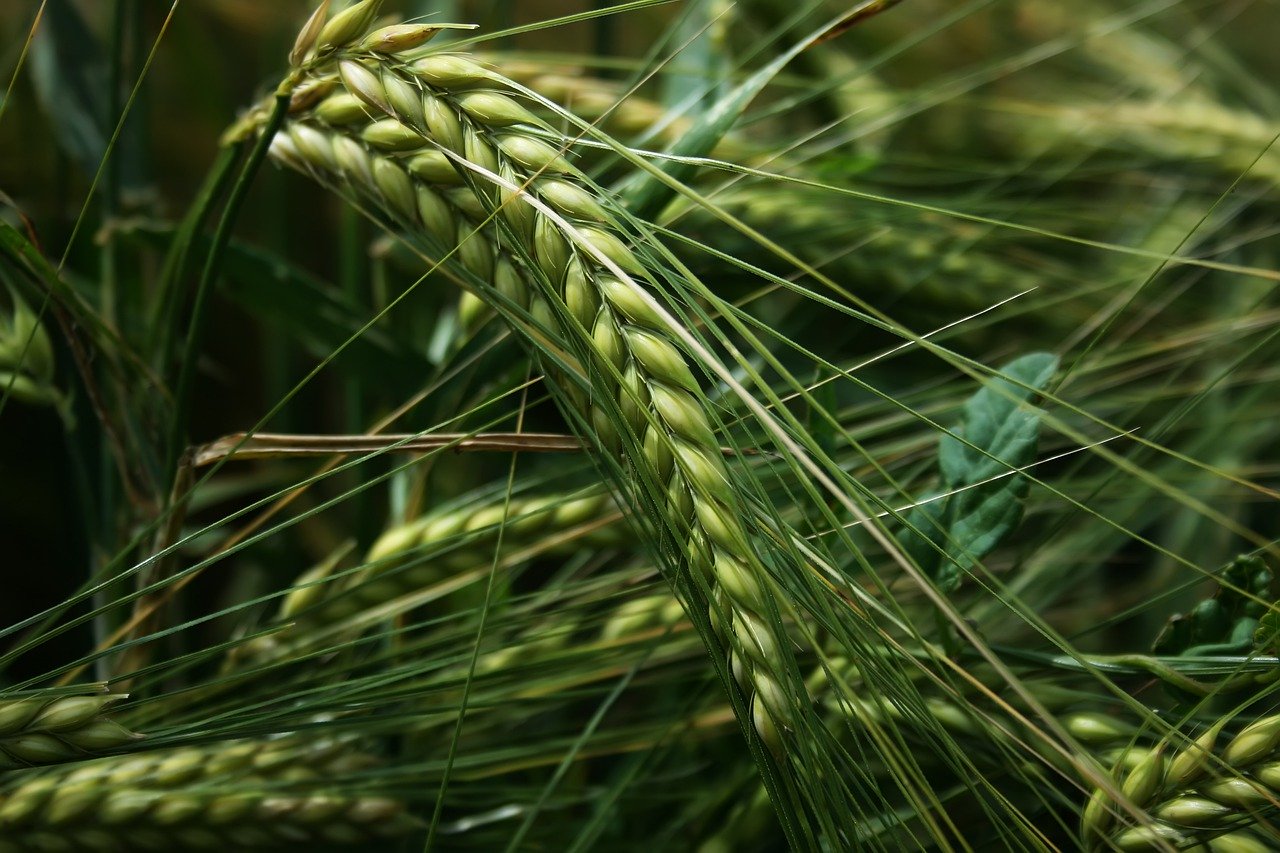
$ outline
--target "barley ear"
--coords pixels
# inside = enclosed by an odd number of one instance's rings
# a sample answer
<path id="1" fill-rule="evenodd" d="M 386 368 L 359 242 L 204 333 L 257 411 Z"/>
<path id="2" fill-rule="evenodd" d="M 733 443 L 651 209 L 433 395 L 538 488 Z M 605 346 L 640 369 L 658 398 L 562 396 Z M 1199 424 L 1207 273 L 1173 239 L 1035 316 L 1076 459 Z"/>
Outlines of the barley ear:
<path id="1" fill-rule="evenodd" d="M 9 698 L 0 696 L 0 770 L 83 760 L 133 743 L 143 738 L 110 718 L 109 709 L 128 697 L 103 693 L 95 695 L 28 696 Z"/>
<path id="2" fill-rule="evenodd" d="M 405 63 L 393 56 L 361 55 L 336 49 L 308 68 L 310 77 L 339 76 L 346 93 L 364 102 L 370 117 L 336 125 L 324 123 L 325 102 L 288 117 L 281 134 L 290 141 L 272 149 L 277 160 L 379 209 L 428 243 L 513 322 L 537 360 L 549 362 L 542 339 L 580 360 L 579 368 L 549 363 L 547 371 L 568 419 L 607 459 L 663 492 L 659 521 L 687 539 L 679 548 L 693 588 L 707 590 L 713 625 L 730 654 L 728 668 L 746 695 L 755 729 L 777 757 L 784 756 L 782 737 L 809 705 L 776 610 L 778 595 L 743 523 L 748 516 L 715 438 L 713 409 L 690 367 L 690 355 L 647 289 L 658 283 L 637 252 L 614 202 L 581 181 L 565 154 L 568 143 L 556 144 L 521 101 L 517 87 L 480 63 L 456 54 L 433 54 Z M 464 186 L 441 186 L 401 165 L 442 155 L 451 163 Z M 505 269 L 525 316 L 515 316 L 493 277 Z M 409 204 L 405 181 L 413 182 L 416 204 Z"/>
<path id="3" fill-rule="evenodd" d="M 334 577 L 345 550 L 299 576 L 283 599 L 276 620 L 293 623 L 283 629 L 240 645 L 232 653 L 232 661 L 274 659 L 309 648 L 334 636 L 333 627 L 364 612 L 380 608 L 459 573 L 490 563 L 500 530 L 506 554 L 520 555 L 531 549 L 538 554 L 615 546 L 627 540 L 613 495 L 605 489 L 594 487 L 569 493 L 495 498 L 464 506 L 433 511 L 385 532 L 364 556 L 363 568 Z"/>
<path id="4" fill-rule="evenodd" d="M 1230 721 L 1225 719 L 1194 739 L 1183 737 L 1181 747 L 1170 752 L 1166 744 L 1149 751 L 1122 779 L 1120 788 L 1132 805 L 1144 810 L 1150 821 L 1134 825 L 1125 810 L 1100 791 L 1095 791 L 1081 818 L 1083 833 L 1094 849 L 1144 850 L 1161 843 L 1180 845 L 1204 844 L 1215 850 L 1246 849 L 1256 841 L 1247 828 L 1258 821 L 1260 811 L 1280 803 L 1280 714 L 1252 721 L 1215 751 L 1222 730 Z"/>
<path id="5" fill-rule="evenodd" d="M 85 851 L 278 848 L 297 845 L 303 849 L 332 844 L 375 846 L 420 828 L 400 801 L 387 797 L 344 792 L 339 779 L 366 771 L 377 762 L 338 739 L 293 738 L 238 741 L 157 751 L 124 758 L 108 758 L 21 776 L 0 795 L 0 851 Z"/>

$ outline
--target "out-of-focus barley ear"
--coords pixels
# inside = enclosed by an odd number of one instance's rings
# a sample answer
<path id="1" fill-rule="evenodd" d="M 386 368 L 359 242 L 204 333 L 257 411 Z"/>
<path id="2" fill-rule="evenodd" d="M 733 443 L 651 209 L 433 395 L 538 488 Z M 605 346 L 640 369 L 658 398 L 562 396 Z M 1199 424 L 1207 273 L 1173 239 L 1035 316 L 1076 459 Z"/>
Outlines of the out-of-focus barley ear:
<path id="1" fill-rule="evenodd" d="M 0 310 L 0 368 L 22 371 L 41 381 L 47 382 L 53 379 L 56 366 L 52 339 L 36 314 L 15 292 L 10 291 L 11 310 L 6 313 Z"/>
<path id="2" fill-rule="evenodd" d="M 1078 153 L 1082 145 L 1098 146 L 1098 139 L 1110 146 L 1138 151 L 1155 162 L 1190 163 L 1234 177 L 1247 173 L 1247 180 L 1280 186 L 1280 154 L 1271 143 L 1278 131 L 1274 119 L 1200 97 L 1176 97 L 1159 101 L 1121 101 L 1102 108 L 1092 105 L 1038 105 L 1032 109 L 1034 121 L 998 113 L 996 123 L 1011 145 Z"/>
<path id="3" fill-rule="evenodd" d="M 600 639 L 607 642 L 624 641 L 635 634 L 668 627 L 680 621 L 685 615 L 679 601 L 667 593 L 660 593 L 629 599 L 617 608 L 601 628 Z"/>
<path id="4" fill-rule="evenodd" d="M 17 293 L 9 290 L 9 306 L 4 305 L 4 293 L 0 291 L 0 397 L 8 395 L 31 406 L 60 405 L 65 402 L 54 383 L 56 367 L 53 344 L 47 330 L 36 314 Z"/>
<path id="5" fill-rule="evenodd" d="M 610 491 L 595 487 L 570 493 L 494 499 L 472 506 L 434 511 L 385 532 L 366 553 L 363 568 L 332 579 L 346 553 L 345 549 L 297 578 L 283 600 L 275 619 L 293 624 L 270 635 L 248 641 L 235 649 L 232 657 L 238 661 L 261 659 L 304 648 L 309 637 L 362 611 L 377 608 L 466 570 L 490 563 L 500 530 L 504 549 L 509 555 L 532 549 L 541 554 L 614 546 L 625 541 L 627 531 Z"/>
<path id="6" fill-rule="evenodd" d="M 1091 745 L 1111 744 L 1131 737 L 1135 733 L 1133 727 L 1109 716 L 1095 713 L 1081 713 L 1071 715 L 1065 723 L 1066 730 L 1074 738 L 1084 744 Z"/>
<path id="7" fill-rule="evenodd" d="M 38 381 L 23 373 L 16 373 L 8 370 L 0 369 L 0 394 L 7 394 L 14 399 L 33 406 L 58 406 L 66 402 L 61 394 L 52 386 Z"/>
<path id="8" fill-rule="evenodd" d="M 0 851 L 239 849 L 338 844 L 367 845 L 388 842 L 418 829 L 420 825 L 395 798 L 343 791 L 342 777 L 356 777 L 378 763 L 339 738 L 292 737 L 262 740 L 243 740 L 90 761 L 72 767 L 15 774 L 0 794 Z"/>

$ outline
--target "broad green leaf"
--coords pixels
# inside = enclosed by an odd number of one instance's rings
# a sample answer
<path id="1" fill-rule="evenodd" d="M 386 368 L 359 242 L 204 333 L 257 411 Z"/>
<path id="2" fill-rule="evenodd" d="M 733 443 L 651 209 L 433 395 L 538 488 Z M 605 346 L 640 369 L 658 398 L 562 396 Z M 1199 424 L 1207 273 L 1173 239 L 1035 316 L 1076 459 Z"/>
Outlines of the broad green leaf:
<path id="1" fill-rule="evenodd" d="M 660 167 L 670 177 L 682 182 L 690 179 L 696 167 L 681 159 L 703 157 L 709 154 L 737 122 L 746 108 L 793 59 L 807 48 L 830 27 L 824 26 L 809 38 L 798 41 L 787 50 L 716 101 L 697 117 L 696 121 L 668 153 L 678 158 L 665 163 Z M 622 202 L 635 217 L 642 220 L 653 220 L 676 194 L 675 188 L 654 175 L 645 173 L 623 193 Z"/>
<path id="2" fill-rule="evenodd" d="M 946 544 L 948 501 L 935 495 L 928 496 L 906 515 L 906 527 L 898 534 L 897 539 L 909 558 L 933 577 L 937 576 Z"/>
<path id="3" fill-rule="evenodd" d="M 939 442 L 938 459 L 944 484 L 951 490 L 975 484 L 1008 471 L 1012 467 L 1022 467 L 1033 460 L 1038 436 L 1039 412 L 1023 407 L 1035 390 L 1043 388 L 1057 367 L 1057 357 L 1047 353 L 1032 353 L 1007 364 L 1000 372 L 1005 378 L 993 379 L 966 403 L 962 425 L 955 435 L 944 435 Z"/>
<path id="4" fill-rule="evenodd" d="M 904 549 L 946 592 L 956 589 L 964 572 L 1008 536 L 1020 522 L 1030 482 L 1022 475 L 1008 473 L 1033 463 L 1038 445 L 1040 412 L 1022 407 L 1036 390 L 1045 386 L 1057 368 L 1057 358 L 1047 353 L 1033 353 L 1011 362 L 1000 371 L 1003 377 L 992 380 L 965 403 L 963 424 L 951 435 L 944 435 L 939 443 L 938 458 L 942 484 L 949 497 L 920 504 L 907 515 L 905 529 L 897 536 Z"/>
<path id="5" fill-rule="evenodd" d="M 707 156 L 736 123 L 748 105 L 799 55 L 864 20 L 874 16 L 897 4 L 898 0 L 864 0 L 792 45 L 700 113 L 694 124 L 668 153 L 677 158 L 662 165 L 662 171 L 681 182 L 687 181 L 694 173 L 695 167 L 681 159 Z M 623 203 L 635 217 L 642 220 L 653 220 L 676 194 L 672 184 L 646 172 L 623 193 Z"/>
<path id="6" fill-rule="evenodd" d="M 684 45 L 675 63 L 677 70 L 663 76 L 662 102 L 666 106 L 688 116 L 699 116 L 715 104 L 715 95 L 723 91 L 732 69 L 724 34 L 733 16 L 733 8 L 712 2 L 699 2 L 692 5 L 677 26 L 677 42 Z"/>

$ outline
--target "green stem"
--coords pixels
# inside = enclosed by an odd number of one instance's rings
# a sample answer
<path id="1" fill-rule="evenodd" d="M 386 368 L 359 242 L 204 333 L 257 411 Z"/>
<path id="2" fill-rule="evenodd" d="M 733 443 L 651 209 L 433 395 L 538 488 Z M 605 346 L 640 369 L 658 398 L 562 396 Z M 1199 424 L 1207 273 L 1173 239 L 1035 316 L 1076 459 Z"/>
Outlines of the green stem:
<path id="1" fill-rule="evenodd" d="M 172 239 L 159 280 L 159 292 L 148 325 L 152 336 L 147 342 L 147 350 L 156 362 L 162 364 L 166 362 L 173 330 L 176 326 L 181 285 L 186 276 L 190 249 L 195 236 L 203 227 L 217 202 L 223 197 L 232 178 L 232 168 L 241 152 L 237 146 L 227 146 L 221 150 L 184 220 Z"/>
<path id="2" fill-rule="evenodd" d="M 117 214 L 120 185 L 120 172 L 117 157 L 105 156 L 102 165 L 102 190 L 100 198 L 104 240 L 99 257 L 99 273 L 100 313 L 106 323 L 126 333 L 121 324 L 118 300 L 118 256 L 112 225 Z M 123 0 L 114 3 L 107 93 L 109 121 L 122 121 L 120 92 L 123 76 L 125 29 L 125 6 Z M 102 532 L 102 543 L 111 541 L 117 486 L 109 491 L 105 486 L 112 483 L 113 460 L 110 445 L 104 442 L 98 446 L 99 476 L 101 499 L 97 502 L 101 516 L 98 523 Z M 107 609 L 114 592 L 108 587 L 95 592 L 92 602 L 95 609 L 103 611 L 93 619 L 93 636 L 96 643 L 109 635 L 114 626 Z M 109 676 L 110 659 L 104 657 L 95 663 L 95 678 L 105 681 Z M 98 570 L 96 564 L 100 552 L 92 548 L 88 562 L 87 581 L 92 581 Z"/>
<path id="3" fill-rule="evenodd" d="M 362 230 L 362 216 L 349 206 L 344 206 L 341 215 L 338 246 L 338 282 L 343 294 L 355 305 L 363 304 L 362 274 L 367 267 Z M 362 379 L 350 374 L 342 380 L 341 394 L 343 399 L 342 430 L 349 434 L 361 434 L 366 428 L 361 413 L 368 410 L 364 405 L 365 391 Z M 354 499 L 349 511 L 354 522 L 354 530 L 357 536 L 376 535 L 380 523 L 371 505 L 362 495 Z M 349 485 L 358 485 L 360 475 L 353 471 Z"/>
<path id="4" fill-rule="evenodd" d="M 475 639 L 472 649 L 465 682 L 438 792 L 423 850 L 428 853 L 432 850 L 443 813 L 445 798 L 457 752 L 476 674 L 481 648 L 494 595 L 495 584 L 510 512 L 511 495 L 514 489 L 519 453 L 513 453 L 508 469 L 501 522 L 498 528 L 493 557 L 480 610 Z M 520 411 L 517 421 L 517 431 L 523 428 L 527 399 L 527 387 L 522 396 Z"/>
<path id="5" fill-rule="evenodd" d="M 185 446 L 191 405 L 192 385 L 206 325 L 208 300 L 221 269 L 223 255 L 229 242 L 233 225 L 254 178 L 265 157 L 272 139 L 283 122 L 289 106 L 289 94 L 276 95 L 274 108 L 236 181 L 216 231 L 198 283 L 176 386 L 172 427 L 166 452 L 166 469 L 170 482 L 177 469 L 180 455 Z"/>

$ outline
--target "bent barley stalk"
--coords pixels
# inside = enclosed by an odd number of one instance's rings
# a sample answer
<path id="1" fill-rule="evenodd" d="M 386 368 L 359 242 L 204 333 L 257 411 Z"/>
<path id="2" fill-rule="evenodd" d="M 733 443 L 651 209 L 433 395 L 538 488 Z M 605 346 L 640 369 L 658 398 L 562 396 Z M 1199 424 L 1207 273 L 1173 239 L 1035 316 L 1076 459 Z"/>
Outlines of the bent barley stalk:
<path id="1" fill-rule="evenodd" d="M 236 648 L 232 656 L 238 659 L 259 659 L 287 649 L 295 651 L 305 643 L 305 634 L 345 621 L 361 611 L 374 609 L 456 574 L 489 563 L 500 531 L 505 552 L 553 553 L 560 549 L 608 548 L 623 541 L 623 527 L 612 494 L 598 487 L 573 493 L 499 499 L 480 504 L 435 511 L 385 532 L 374 544 L 365 557 L 366 568 L 330 580 L 339 562 L 329 561 L 300 575 L 282 601 L 275 620 L 294 624 L 288 629 L 250 641 Z"/>
<path id="2" fill-rule="evenodd" d="M 341 739 L 288 739 L 236 741 L 197 748 L 180 748 L 121 758 L 100 759 L 69 769 L 38 772 L 0 793 L 0 851 L 149 850 L 281 847 L 288 844 L 363 844 L 407 834 L 420 826 L 399 801 L 385 797 L 315 792 L 317 782 L 335 785 L 335 779 L 370 768 L 377 760 L 355 751 Z M 294 793 L 289 784 L 304 783 L 309 793 Z"/>
<path id="3" fill-rule="evenodd" d="M 606 201 L 579 179 L 562 146 L 511 93 L 516 89 L 500 75 L 461 55 L 433 54 L 409 61 L 385 46 L 372 50 L 364 32 L 379 3 L 367 0 L 331 20 L 317 39 L 304 31 L 295 50 L 296 67 L 279 91 L 290 96 L 290 114 L 270 148 L 275 159 L 380 209 L 436 243 L 527 337 L 546 339 L 587 356 L 579 382 L 589 382 L 589 395 L 553 370 L 559 398 L 592 442 L 635 472 L 639 481 L 663 484 L 667 495 L 660 517 L 674 522 L 684 563 L 706 571 L 712 599 L 712 623 L 730 649 L 733 674 L 748 696 L 755 729 L 778 756 L 783 732 L 807 702 L 796 698 L 803 686 L 784 687 L 790 650 L 771 607 L 771 584 L 744 527 L 741 503 L 715 437 L 707 401 L 665 317 L 641 284 L 650 277 L 622 236 Z M 228 135 L 232 140 L 262 132 L 268 111 L 261 107 L 245 117 Z"/>
<path id="4" fill-rule="evenodd" d="M 0 696 L 0 771 L 37 765 L 77 761 L 116 749 L 141 739 L 142 735 L 132 732 L 110 719 L 107 713 L 111 707 L 128 697 L 122 695 L 103 694 L 82 696 L 61 694 L 53 697 L 34 694 Z"/>

